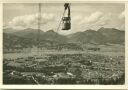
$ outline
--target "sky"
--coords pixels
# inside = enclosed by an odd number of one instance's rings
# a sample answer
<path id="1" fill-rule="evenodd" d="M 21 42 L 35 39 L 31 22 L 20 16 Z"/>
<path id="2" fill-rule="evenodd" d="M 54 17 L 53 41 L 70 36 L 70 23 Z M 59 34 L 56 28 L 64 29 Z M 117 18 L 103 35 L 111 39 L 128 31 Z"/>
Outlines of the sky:
<path id="1" fill-rule="evenodd" d="M 45 32 L 49 30 L 54 30 L 54 31 L 59 33 L 63 35 L 66 35 L 71 34 L 76 32 L 80 32 L 88 30 L 88 29 L 97 30 L 102 27 L 109 28 L 114 28 L 122 30 L 126 29 L 125 28 L 125 5 L 122 3 L 71 3 L 71 29 L 67 31 L 65 31 L 61 30 L 62 27 L 60 27 L 58 31 L 57 30 L 59 23 L 62 17 L 62 15 L 64 11 L 64 3 L 42 3 L 41 6 L 41 27 L 40 25 L 41 30 Z M 26 28 L 38 28 L 38 21 L 39 7 L 37 3 L 9 3 L 5 3 L 4 6 L 3 13 L 4 17 L 3 19 L 4 27 L 7 28 L 12 28 L 18 30 L 22 30 Z M 67 13 L 66 11 L 65 16 Z M 60 25 L 62 26 L 62 24 Z"/>

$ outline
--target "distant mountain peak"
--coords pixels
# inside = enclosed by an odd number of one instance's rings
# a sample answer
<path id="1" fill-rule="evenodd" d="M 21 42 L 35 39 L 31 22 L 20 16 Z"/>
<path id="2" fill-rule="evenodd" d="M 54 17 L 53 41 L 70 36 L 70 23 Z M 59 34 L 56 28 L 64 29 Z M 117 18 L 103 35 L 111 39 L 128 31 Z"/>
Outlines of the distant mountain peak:
<path id="1" fill-rule="evenodd" d="M 37 29 L 29 28 L 25 28 L 27 29 L 23 29 L 29 31 L 35 30 Z"/>
<path id="2" fill-rule="evenodd" d="M 4 28 L 3 31 L 5 33 L 13 33 L 19 31 L 12 28 Z"/>
<path id="3" fill-rule="evenodd" d="M 52 29 L 50 30 L 49 30 L 46 32 L 54 33 L 56 32 Z"/>
<path id="4" fill-rule="evenodd" d="M 85 30 L 88 31 L 94 31 L 96 30 L 90 29 Z"/>
<path id="5" fill-rule="evenodd" d="M 60 35 L 53 30 L 49 30 L 46 32 L 44 33 L 46 34 L 50 35 L 48 34 L 53 35 Z"/>
<path id="6" fill-rule="evenodd" d="M 97 32 L 95 30 L 89 29 L 87 30 L 83 32 Z"/>
<path id="7" fill-rule="evenodd" d="M 121 31 L 115 28 L 108 28 L 100 27 L 102 28 L 98 29 L 98 31 L 102 31 L 107 30 L 118 31 L 116 30 Z"/>

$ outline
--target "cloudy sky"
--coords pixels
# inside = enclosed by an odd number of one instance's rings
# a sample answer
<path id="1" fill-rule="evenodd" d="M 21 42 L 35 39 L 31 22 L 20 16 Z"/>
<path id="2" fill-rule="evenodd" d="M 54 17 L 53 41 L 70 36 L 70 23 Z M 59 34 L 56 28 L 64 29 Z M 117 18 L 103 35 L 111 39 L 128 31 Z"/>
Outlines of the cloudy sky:
<path id="1" fill-rule="evenodd" d="M 122 30 L 124 30 L 125 24 L 124 12 L 125 8 L 124 4 L 115 3 L 117 4 L 111 3 L 106 4 L 104 3 L 71 3 L 71 30 L 67 31 L 62 31 L 60 26 L 60 30 L 57 32 L 64 35 L 73 33 L 81 31 L 86 31 L 84 30 L 91 29 L 96 30 L 102 27 L 112 28 L 116 28 Z M 4 11 L 3 9 L 4 16 L 4 26 L 10 28 L 12 28 L 18 30 L 22 30 L 26 28 L 38 28 L 38 13 L 39 7 L 38 9 L 38 4 L 20 4 L 12 4 L 14 3 L 9 4 L 5 3 L 7 4 L 4 4 Z M 46 31 L 53 29 L 55 32 L 57 28 L 60 20 L 62 16 L 64 9 L 64 3 L 45 3 L 41 4 L 41 30 Z"/>

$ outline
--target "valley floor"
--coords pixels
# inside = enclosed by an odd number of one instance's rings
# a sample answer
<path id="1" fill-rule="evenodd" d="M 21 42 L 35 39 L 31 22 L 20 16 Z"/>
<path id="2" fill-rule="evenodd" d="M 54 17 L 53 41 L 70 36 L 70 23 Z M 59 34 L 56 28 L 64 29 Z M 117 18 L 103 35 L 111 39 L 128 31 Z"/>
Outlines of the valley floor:
<path id="1" fill-rule="evenodd" d="M 124 84 L 125 80 L 125 53 L 123 45 L 117 48 L 117 46 L 102 46 L 101 48 L 100 50 L 96 51 L 92 50 L 76 51 L 60 51 L 50 50 L 37 52 L 25 53 L 6 53 L 4 54 L 3 67 L 3 83 L 6 84 L 102 84 L 106 85 L 115 84 Z"/>

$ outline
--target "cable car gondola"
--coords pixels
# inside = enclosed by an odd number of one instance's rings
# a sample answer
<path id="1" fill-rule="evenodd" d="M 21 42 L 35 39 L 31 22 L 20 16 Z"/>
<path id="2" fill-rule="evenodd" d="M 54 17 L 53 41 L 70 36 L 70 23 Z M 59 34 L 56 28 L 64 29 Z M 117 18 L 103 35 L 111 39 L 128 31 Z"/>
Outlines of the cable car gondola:
<path id="1" fill-rule="evenodd" d="M 65 9 L 64 8 L 65 11 L 68 10 L 68 16 L 66 17 L 67 16 L 63 17 L 62 18 L 62 30 L 67 30 L 71 29 L 71 23 L 70 10 L 70 4 L 69 3 L 65 3 L 64 5 Z"/>

